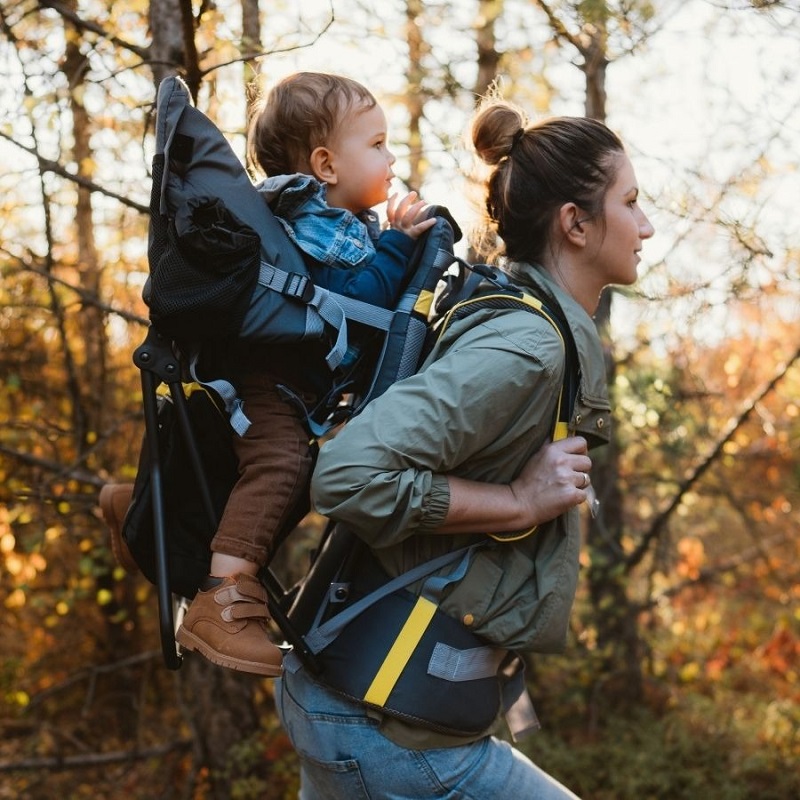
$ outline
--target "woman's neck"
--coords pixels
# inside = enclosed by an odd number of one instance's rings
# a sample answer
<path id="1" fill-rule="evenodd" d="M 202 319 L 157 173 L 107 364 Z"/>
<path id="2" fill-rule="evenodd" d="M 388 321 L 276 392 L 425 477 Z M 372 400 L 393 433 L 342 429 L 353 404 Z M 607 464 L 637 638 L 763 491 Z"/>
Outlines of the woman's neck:
<path id="1" fill-rule="evenodd" d="M 596 312 L 603 287 L 598 285 L 593 278 L 590 265 L 563 253 L 558 257 L 553 257 L 541 260 L 541 266 L 550 276 L 554 282 L 575 300 L 591 317 Z"/>

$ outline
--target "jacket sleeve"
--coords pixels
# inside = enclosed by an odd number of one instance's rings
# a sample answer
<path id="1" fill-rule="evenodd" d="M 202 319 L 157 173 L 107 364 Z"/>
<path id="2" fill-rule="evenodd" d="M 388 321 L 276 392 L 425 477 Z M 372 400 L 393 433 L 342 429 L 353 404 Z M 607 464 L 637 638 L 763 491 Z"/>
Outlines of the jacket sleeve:
<path id="1" fill-rule="evenodd" d="M 513 335 L 515 328 L 506 331 L 484 323 L 466 331 L 451 350 L 418 373 L 390 387 L 322 447 L 312 483 L 312 498 L 319 512 L 347 524 L 373 548 L 394 544 L 414 534 L 433 531 L 444 521 L 449 505 L 448 473 L 479 480 L 506 482 L 513 478 L 524 461 L 548 433 L 554 406 L 547 402 L 536 402 L 537 396 L 557 397 L 562 356 L 559 342 L 550 340 L 545 348 Z M 526 337 L 541 339 L 541 333 Z"/>
<path id="2" fill-rule="evenodd" d="M 336 293 L 386 308 L 393 308 L 398 298 L 416 242 L 405 234 L 396 230 L 389 230 L 382 233 L 376 245 L 376 253 L 373 259 L 363 267 L 354 270 L 315 264 L 314 269 L 315 281 Z"/>

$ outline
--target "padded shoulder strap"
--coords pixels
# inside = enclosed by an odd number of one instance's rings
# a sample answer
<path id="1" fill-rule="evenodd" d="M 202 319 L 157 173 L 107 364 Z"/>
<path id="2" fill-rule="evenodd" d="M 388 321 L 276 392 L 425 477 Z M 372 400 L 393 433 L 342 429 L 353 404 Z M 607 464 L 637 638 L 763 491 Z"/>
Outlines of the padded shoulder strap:
<path id="1" fill-rule="evenodd" d="M 551 324 L 558 335 L 564 348 L 565 360 L 564 380 L 559 400 L 559 411 L 554 432 L 554 439 L 564 438 L 567 432 L 566 428 L 571 416 L 577 394 L 579 379 L 579 364 L 576 348 L 570 327 L 560 307 L 546 304 L 529 291 L 511 283 L 507 279 L 500 283 L 491 279 L 491 288 L 487 289 L 485 284 L 472 296 L 455 304 L 445 315 L 436 327 L 436 342 L 440 339 L 452 323 L 482 309 L 488 308 L 505 309 L 522 309 L 536 314 L 545 319 Z"/>

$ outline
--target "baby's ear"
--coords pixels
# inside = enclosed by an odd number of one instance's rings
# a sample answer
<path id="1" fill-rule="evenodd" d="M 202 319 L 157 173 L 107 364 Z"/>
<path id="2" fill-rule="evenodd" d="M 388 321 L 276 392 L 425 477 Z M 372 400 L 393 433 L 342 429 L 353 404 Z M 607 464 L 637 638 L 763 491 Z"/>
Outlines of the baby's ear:
<path id="1" fill-rule="evenodd" d="M 321 146 L 314 149 L 309 157 L 309 164 L 311 172 L 316 179 L 327 184 L 332 185 L 336 184 L 338 180 L 332 157 L 333 155 L 331 151 Z"/>

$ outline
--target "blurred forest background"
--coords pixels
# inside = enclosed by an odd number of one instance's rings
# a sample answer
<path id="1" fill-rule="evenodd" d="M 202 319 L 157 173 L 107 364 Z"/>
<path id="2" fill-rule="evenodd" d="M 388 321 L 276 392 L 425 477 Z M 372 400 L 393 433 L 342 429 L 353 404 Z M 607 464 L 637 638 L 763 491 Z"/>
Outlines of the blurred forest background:
<path id="1" fill-rule="evenodd" d="M 593 473 L 602 503 L 600 517 L 586 523 L 582 581 L 566 654 L 532 659 L 529 682 L 544 729 L 519 746 L 586 800 L 642 799 L 783 800 L 800 797 L 800 403 L 800 238 L 798 154 L 800 139 L 800 4 L 794 0 L 691 0 L 687 2 L 519 0 L 306 0 L 299 2 L 243 0 L 0 0 L 0 416 L 0 603 L 0 799 L 287 798 L 297 796 L 296 760 L 274 716 L 271 683 L 186 659 L 180 671 L 166 670 L 159 650 L 154 587 L 115 565 L 96 498 L 104 482 L 133 479 L 143 429 L 139 377 L 130 355 L 143 338 L 148 317 L 140 295 L 145 276 L 154 87 L 165 75 L 182 74 L 205 111 L 243 152 L 247 84 L 260 72 L 268 82 L 302 67 L 342 72 L 366 82 L 386 105 L 401 183 L 450 208 L 466 230 L 475 219 L 463 133 L 476 98 L 494 83 L 534 116 L 563 113 L 602 118 L 626 140 L 657 236 L 646 244 L 638 286 L 605 294 L 596 320 L 607 347 L 616 422 L 614 441 Z M 302 569 L 316 519 L 311 516 L 283 556 L 286 570 Z"/>

